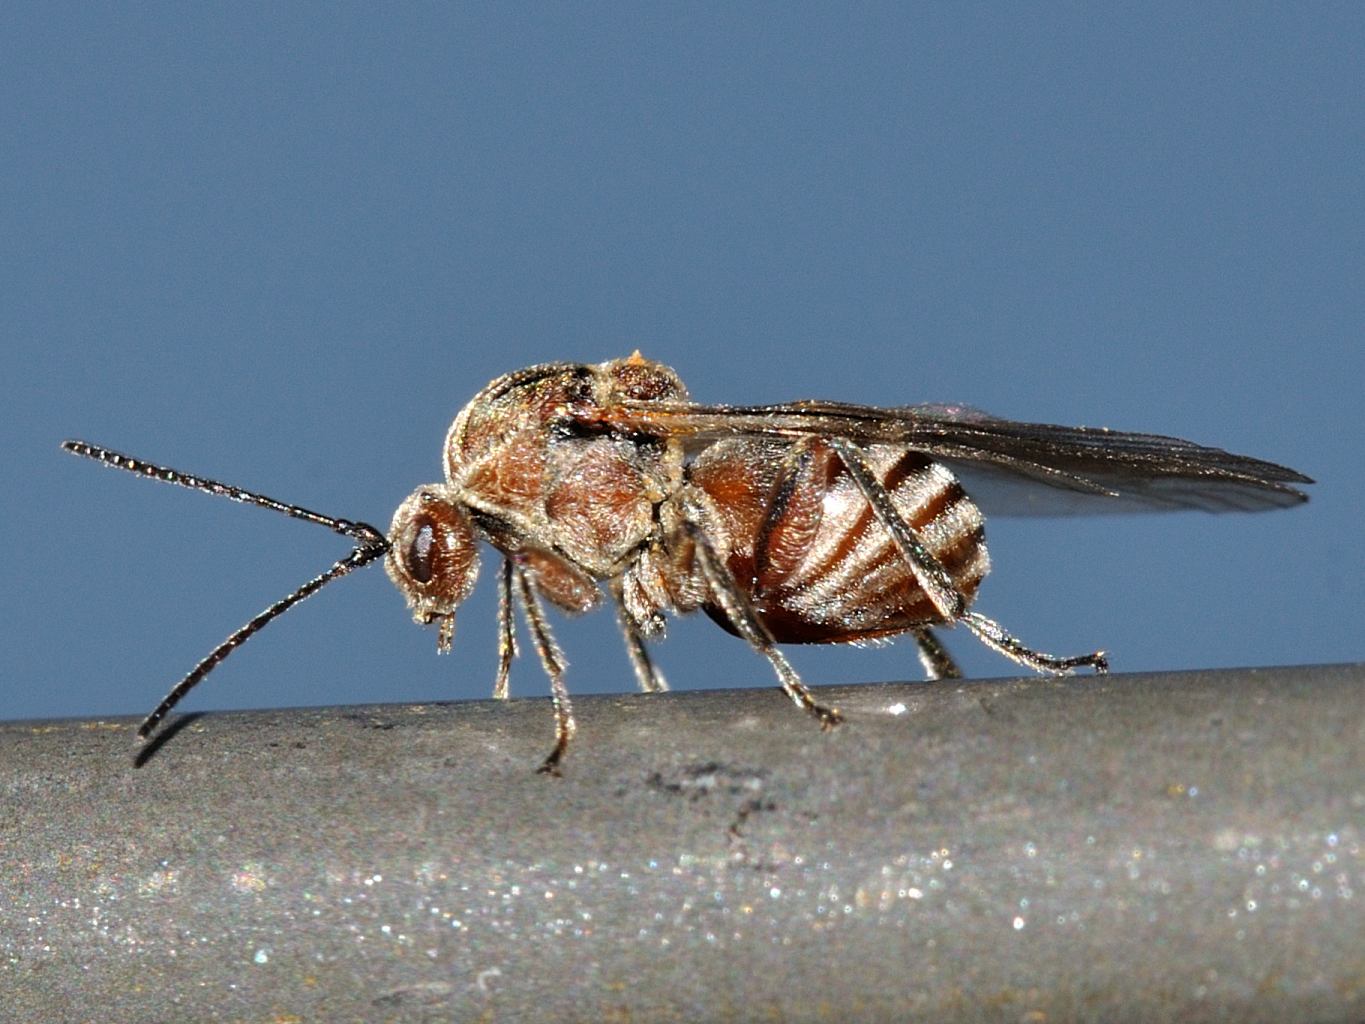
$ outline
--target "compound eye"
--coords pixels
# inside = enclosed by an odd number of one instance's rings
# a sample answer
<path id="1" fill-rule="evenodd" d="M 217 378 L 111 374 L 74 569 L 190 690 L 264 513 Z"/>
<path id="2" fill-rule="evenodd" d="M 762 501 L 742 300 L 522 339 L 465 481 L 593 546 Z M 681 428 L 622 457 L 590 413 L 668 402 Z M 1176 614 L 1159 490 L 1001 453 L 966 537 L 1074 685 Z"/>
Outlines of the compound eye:
<path id="1" fill-rule="evenodd" d="M 410 496 L 395 513 L 389 536 L 391 546 L 384 563 L 392 580 L 407 597 L 422 621 L 430 621 L 431 617 L 449 615 L 472 589 L 478 570 L 477 544 L 478 537 L 468 516 L 462 507 L 427 489 L 422 489 Z"/>
<path id="2" fill-rule="evenodd" d="M 429 583 L 433 577 L 433 551 L 435 544 L 435 533 L 433 525 L 429 520 L 424 519 L 416 523 L 406 550 L 404 561 L 411 576 L 418 582 L 424 584 Z"/>

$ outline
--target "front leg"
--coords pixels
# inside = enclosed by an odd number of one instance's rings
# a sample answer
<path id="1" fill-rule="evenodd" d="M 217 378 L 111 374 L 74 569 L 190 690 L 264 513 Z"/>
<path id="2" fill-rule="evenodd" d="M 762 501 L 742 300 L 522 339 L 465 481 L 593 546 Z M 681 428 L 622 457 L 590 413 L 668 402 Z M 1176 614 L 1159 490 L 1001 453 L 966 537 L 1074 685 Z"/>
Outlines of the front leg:
<path id="1" fill-rule="evenodd" d="M 523 610 L 532 640 L 550 682 L 555 717 L 556 737 L 555 745 L 538 770 L 543 773 L 557 776 L 561 774 L 559 765 L 576 731 L 571 701 L 563 678 L 567 663 L 549 628 L 540 599 L 526 572 L 513 564 L 511 571 L 513 584 Z"/>
<path id="2" fill-rule="evenodd" d="M 504 557 L 499 579 L 498 626 L 499 633 L 498 638 L 499 664 L 493 694 L 494 699 L 504 700 L 508 698 L 511 666 L 518 653 L 515 633 L 516 629 L 513 605 L 513 583 L 516 570 L 511 557 Z"/>

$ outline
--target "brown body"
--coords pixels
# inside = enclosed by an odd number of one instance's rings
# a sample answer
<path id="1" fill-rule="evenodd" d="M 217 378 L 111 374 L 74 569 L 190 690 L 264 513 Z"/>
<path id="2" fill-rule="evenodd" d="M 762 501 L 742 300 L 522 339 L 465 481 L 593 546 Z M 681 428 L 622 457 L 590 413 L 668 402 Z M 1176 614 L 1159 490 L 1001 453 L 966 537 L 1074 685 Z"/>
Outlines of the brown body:
<path id="1" fill-rule="evenodd" d="M 555 773 L 575 729 L 561 656 L 543 611 L 542 598 L 571 613 L 599 604 L 604 582 L 615 604 L 640 686 L 648 692 L 667 688 L 644 642 L 662 631 L 665 613 L 702 610 L 769 659 L 787 696 L 829 727 L 841 720 L 838 711 L 817 704 L 776 644 L 839 643 L 911 634 L 931 679 L 960 674 L 930 627 L 961 624 L 993 650 L 1040 673 L 1107 669 L 1103 652 L 1060 658 L 1031 648 L 970 607 L 989 568 L 981 513 L 945 463 L 965 467 L 1008 495 L 1000 508 L 1025 514 L 1180 509 L 1251 511 L 1289 507 L 1307 499 L 1293 484 L 1310 480 L 1286 467 L 1165 436 L 1007 421 L 961 407 L 927 406 L 886 409 L 821 401 L 746 407 L 695 404 L 672 369 L 636 356 L 599 364 L 547 364 L 507 374 L 488 385 L 457 415 L 445 443 L 445 481 L 420 487 L 397 509 L 389 533 L 72 440 L 66 450 L 127 471 L 268 508 L 327 527 L 355 541 L 353 552 L 236 630 L 176 685 L 138 729 L 145 738 L 184 695 L 240 644 L 282 612 L 328 583 L 380 557 L 419 623 L 438 625 L 438 647 L 449 650 L 456 608 L 476 583 L 480 540 L 500 551 L 500 666 L 493 693 L 505 698 L 516 645 L 513 605 L 519 604 L 551 684 L 558 738 L 542 769 Z"/>
<path id="2" fill-rule="evenodd" d="M 540 607 L 540 597 L 569 612 L 583 612 L 599 602 L 604 581 L 615 601 L 641 689 L 666 689 L 644 641 L 662 632 L 664 615 L 701 609 L 769 658 L 788 697 L 830 726 L 841 720 L 837 711 L 817 704 L 775 644 L 855 642 L 911 633 L 931 679 L 960 673 L 929 627 L 962 623 L 992 649 L 1039 672 L 1106 671 L 1103 652 L 1063 658 L 1033 650 L 970 607 L 989 568 L 982 514 L 941 459 L 980 463 L 987 471 L 1117 507 L 1226 509 L 1283 507 L 1305 499 L 1286 482 L 1307 479 L 1283 467 L 1166 437 L 1008 422 L 969 410 L 933 406 L 888 410 L 814 401 L 764 407 L 703 406 L 692 402 L 674 371 L 637 355 L 596 365 L 548 364 L 505 375 L 484 388 L 458 415 L 445 442 L 446 481 L 419 489 L 394 515 L 386 567 L 421 622 L 439 624 L 441 648 L 449 648 L 455 608 L 474 584 L 476 540 L 482 536 L 503 554 L 500 667 L 494 695 L 505 696 L 515 645 L 512 605 L 519 600 L 553 689 L 558 741 L 544 768 L 554 772 L 574 730 L 561 657 Z"/>
<path id="3" fill-rule="evenodd" d="M 446 484 L 419 491 L 455 522 L 466 512 L 473 528 L 528 575 L 537 593 L 563 610 L 581 613 L 599 602 L 598 581 L 618 579 L 625 611 L 645 636 L 659 632 L 662 613 L 704 609 L 731 633 L 740 631 L 711 596 L 689 534 L 677 526 L 699 512 L 711 542 L 772 639 L 779 643 L 837 643 L 886 637 L 944 621 L 833 449 L 821 439 L 734 438 L 707 443 L 691 458 L 682 438 L 622 432 L 603 426 L 606 412 L 625 403 L 686 402 L 686 391 L 672 370 L 636 357 L 602 364 L 536 367 L 498 379 L 466 406 L 452 426 L 445 445 Z M 869 463 L 900 514 L 949 573 L 968 603 L 989 568 L 982 516 L 945 466 L 917 453 L 882 444 L 866 450 Z M 395 543 L 389 570 L 403 589 L 403 544 Z M 420 589 L 416 604 L 425 623 L 454 611 L 425 605 Z M 473 551 L 459 527 L 459 552 Z M 448 584 L 435 578 L 432 589 L 448 592 Z M 401 510 L 394 525 L 412 527 Z"/>

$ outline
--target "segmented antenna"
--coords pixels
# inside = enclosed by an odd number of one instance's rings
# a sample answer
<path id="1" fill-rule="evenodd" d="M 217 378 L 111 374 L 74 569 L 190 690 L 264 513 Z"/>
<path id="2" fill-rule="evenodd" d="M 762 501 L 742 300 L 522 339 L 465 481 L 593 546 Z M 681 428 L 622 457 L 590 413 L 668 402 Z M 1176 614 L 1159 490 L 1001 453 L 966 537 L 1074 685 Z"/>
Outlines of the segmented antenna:
<path id="1" fill-rule="evenodd" d="M 138 728 L 137 735 L 145 741 L 182 698 L 234 650 L 271 621 L 330 582 L 360 568 L 387 553 L 390 543 L 374 526 L 328 516 L 230 485 L 149 463 L 94 444 L 70 439 L 61 446 L 68 452 L 149 478 L 225 497 L 235 501 L 276 511 L 291 517 L 320 525 L 358 542 L 350 554 L 285 597 L 270 605 L 229 636 L 176 684 Z"/>

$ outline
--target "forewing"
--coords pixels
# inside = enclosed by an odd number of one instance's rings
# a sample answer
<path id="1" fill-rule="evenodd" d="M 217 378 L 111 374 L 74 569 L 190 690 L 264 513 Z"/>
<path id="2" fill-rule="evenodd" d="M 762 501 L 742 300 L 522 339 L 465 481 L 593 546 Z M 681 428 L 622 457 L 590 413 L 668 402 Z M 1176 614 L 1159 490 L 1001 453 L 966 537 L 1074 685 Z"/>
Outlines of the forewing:
<path id="1" fill-rule="evenodd" d="M 988 514 L 1047 515 L 1196 509 L 1210 512 L 1249 511 L 1288 507 L 1308 500 L 1293 484 L 1312 482 L 1310 478 L 1284 466 L 1171 437 L 1098 428 L 1026 423 L 1001 419 L 964 406 L 928 405 L 887 409 L 817 400 L 770 406 L 730 406 L 687 403 L 629 403 L 600 412 L 604 426 L 623 431 L 681 437 L 700 443 L 733 436 L 799 437 L 804 436 L 844 437 L 862 443 L 900 445 L 951 463 L 974 498 Z"/>

